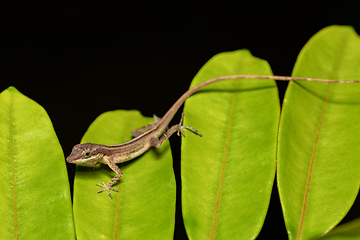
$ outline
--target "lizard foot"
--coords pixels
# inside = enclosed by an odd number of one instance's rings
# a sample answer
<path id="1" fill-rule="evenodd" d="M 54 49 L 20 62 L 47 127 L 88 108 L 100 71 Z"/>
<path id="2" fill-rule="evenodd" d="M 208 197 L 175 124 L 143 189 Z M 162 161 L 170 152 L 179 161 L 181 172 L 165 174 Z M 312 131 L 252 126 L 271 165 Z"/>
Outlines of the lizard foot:
<path id="1" fill-rule="evenodd" d="M 185 137 L 185 134 L 184 129 L 187 129 L 191 131 L 197 135 L 199 135 L 201 138 L 202 136 L 203 135 L 194 128 L 189 126 L 183 126 L 184 113 L 183 111 L 181 119 L 179 125 L 178 123 L 177 132 L 178 136 L 182 135 L 183 136 Z"/>
<path id="2" fill-rule="evenodd" d="M 98 191 L 97 193 L 101 193 L 102 192 L 107 191 L 110 198 L 112 199 L 112 194 L 111 196 L 110 190 L 118 192 L 118 191 L 117 189 L 113 189 L 110 185 L 108 185 L 103 182 L 101 183 L 104 185 L 102 185 L 98 183 L 96 185 L 105 188 L 103 189 Z"/>
<path id="3" fill-rule="evenodd" d="M 184 126 L 180 125 L 178 128 L 177 133 L 179 137 L 181 135 L 185 137 L 185 134 L 184 129 L 187 129 L 191 131 L 197 135 L 199 135 L 201 138 L 202 136 L 203 135 L 194 128 L 189 126 Z"/>

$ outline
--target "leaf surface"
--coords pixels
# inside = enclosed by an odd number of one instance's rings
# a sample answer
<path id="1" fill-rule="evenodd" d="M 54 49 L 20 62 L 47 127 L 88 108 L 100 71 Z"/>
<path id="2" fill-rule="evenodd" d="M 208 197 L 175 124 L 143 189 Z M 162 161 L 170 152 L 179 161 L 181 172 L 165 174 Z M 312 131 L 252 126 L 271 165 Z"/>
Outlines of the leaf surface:
<path id="1" fill-rule="evenodd" d="M 167 140 L 160 149 L 151 149 L 140 157 L 122 164 L 118 164 L 123 173 L 119 183 L 113 186 L 120 192 L 112 192 L 113 200 L 104 192 L 99 194 L 96 192 L 102 189 L 95 184 L 100 182 L 108 183 L 115 174 L 107 165 L 99 164 L 94 168 L 78 164 L 75 177 L 74 190 L 74 215 L 77 239 L 172 239 L 174 230 L 175 208 L 175 181 L 173 172 L 171 150 Z M 82 143 L 89 142 L 110 145 L 118 144 L 131 139 L 131 131 L 153 122 L 153 118 L 145 118 L 137 111 L 117 110 L 101 114 L 90 126 L 82 139 Z"/>
<path id="2" fill-rule="evenodd" d="M 352 221 L 338 226 L 333 230 L 327 234 L 323 237 L 319 238 L 322 240 L 356 240 L 360 239 L 360 219 L 357 219 Z"/>
<path id="3" fill-rule="evenodd" d="M 337 225 L 349 210 L 353 203 L 359 190 L 360 180 L 359 148 L 360 144 L 360 84 L 355 83 L 351 84 L 310 82 L 290 82 L 284 100 L 279 133 L 278 160 L 278 185 L 286 226 L 290 239 L 311 239 L 321 236 Z M 299 55 L 293 71 L 293 77 L 308 77 L 341 80 L 360 80 L 360 38 L 351 27 L 332 26 L 322 30 L 309 40 Z"/>
<path id="4" fill-rule="evenodd" d="M 1 164 L 0 173 L 0 187 L 1 191 L 0 198 L 0 235 L 2 239 L 75 239 L 71 205 L 71 198 L 64 156 L 60 145 L 48 115 L 42 107 L 19 92 L 13 86 L 0 93 L 0 160 Z"/>
<path id="5" fill-rule="evenodd" d="M 268 207 L 275 174 L 276 143 L 279 118 L 279 102 L 276 84 L 274 80 L 244 79 L 237 79 L 211 84 L 189 98 L 185 105 L 185 125 L 195 127 L 204 137 L 188 133 L 182 141 L 182 168 L 181 172 L 182 180 L 182 198 L 183 214 L 186 230 L 190 239 L 254 239 L 258 234 L 263 224 Z M 222 53 L 210 59 L 195 77 L 191 85 L 192 87 L 208 79 L 224 75 L 245 74 L 272 75 L 271 69 L 266 61 L 254 57 L 246 50 Z"/>

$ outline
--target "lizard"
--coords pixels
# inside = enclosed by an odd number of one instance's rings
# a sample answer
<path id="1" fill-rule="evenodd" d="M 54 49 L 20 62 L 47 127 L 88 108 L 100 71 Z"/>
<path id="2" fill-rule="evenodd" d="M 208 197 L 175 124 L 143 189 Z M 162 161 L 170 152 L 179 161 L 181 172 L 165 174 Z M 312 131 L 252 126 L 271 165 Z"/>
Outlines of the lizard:
<path id="1" fill-rule="evenodd" d="M 67 162 L 75 164 L 84 163 L 95 167 L 96 163 L 100 163 L 107 164 L 116 174 L 106 185 L 103 181 L 102 184 L 97 183 L 97 186 L 105 188 L 97 192 L 99 193 L 107 191 L 110 198 L 112 198 L 110 191 L 118 192 L 118 190 L 111 187 L 120 179 L 123 174 L 121 170 L 116 164 L 125 162 L 133 159 L 141 155 L 152 147 L 158 148 L 162 146 L 163 142 L 169 138 L 173 133 L 177 132 L 179 136 L 185 136 L 184 129 L 190 130 L 201 137 L 201 134 L 195 129 L 191 127 L 182 125 L 184 116 L 183 112 L 180 123 L 168 128 L 168 126 L 176 113 L 188 97 L 189 97 L 200 89 L 210 84 L 224 80 L 239 79 L 269 79 L 283 81 L 313 81 L 322 82 L 345 83 L 351 83 L 360 82 L 360 80 L 348 81 L 341 81 L 328 79 L 308 78 L 281 76 L 251 75 L 227 75 L 213 78 L 203 82 L 186 91 L 171 107 L 162 118 L 155 117 L 155 122 L 141 128 L 132 131 L 133 139 L 123 143 L 115 145 L 104 145 L 92 143 L 88 143 L 78 144 L 74 146 L 71 153 L 66 159 Z"/>

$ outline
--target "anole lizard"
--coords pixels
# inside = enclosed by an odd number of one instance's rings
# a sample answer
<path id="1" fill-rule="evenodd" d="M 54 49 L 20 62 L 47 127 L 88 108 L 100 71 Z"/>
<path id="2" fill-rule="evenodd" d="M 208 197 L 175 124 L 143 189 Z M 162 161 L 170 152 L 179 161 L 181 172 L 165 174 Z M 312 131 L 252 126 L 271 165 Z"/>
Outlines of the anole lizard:
<path id="1" fill-rule="evenodd" d="M 107 191 L 111 199 L 112 197 L 110 190 L 119 191 L 111 187 L 122 177 L 122 172 L 116 164 L 128 161 L 137 157 L 145 152 L 151 147 L 159 148 L 163 143 L 167 139 L 175 132 L 178 132 L 178 135 L 184 135 L 184 129 L 189 129 L 201 136 L 194 128 L 182 125 L 183 119 L 183 114 L 179 124 L 173 126 L 164 133 L 172 119 L 185 100 L 200 89 L 210 84 L 224 80 L 237 79 L 270 79 L 284 81 L 290 81 L 294 80 L 299 81 L 315 81 L 324 82 L 351 83 L 360 82 L 360 80 L 350 81 L 341 81 L 325 79 L 303 78 L 280 76 L 250 75 L 231 75 L 227 76 L 223 76 L 210 79 L 199 84 L 185 92 L 174 104 L 163 117 L 154 123 L 135 130 L 131 133 L 135 138 L 127 142 L 115 145 L 103 145 L 91 143 L 78 144 L 73 147 L 71 154 L 66 158 L 67 162 L 76 164 L 81 163 L 85 163 L 94 166 L 97 162 L 107 164 L 116 174 L 107 185 L 103 181 L 102 184 L 96 184 L 104 189 L 97 192 L 99 193 Z"/>

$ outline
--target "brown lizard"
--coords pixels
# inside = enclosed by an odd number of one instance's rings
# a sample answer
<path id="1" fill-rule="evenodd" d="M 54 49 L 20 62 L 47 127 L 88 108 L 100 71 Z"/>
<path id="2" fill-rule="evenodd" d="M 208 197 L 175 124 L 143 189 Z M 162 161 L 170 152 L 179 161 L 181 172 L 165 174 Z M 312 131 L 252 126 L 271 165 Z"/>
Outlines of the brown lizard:
<path id="1" fill-rule="evenodd" d="M 351 81 L 341 81 L 325 79 L 303 78 L 280 76 L 250 75 L 231 75 L 227 76 L 223 76 L 210 79 L 199 84 L 185 92 L 173 105 L 163 117 L 154 123 L 132 131 L 132 134 L 135 138 L 127 142 L 115 145 L 103 145 L 92 143 L 77 144 L 73 148 L 71 154 L 66 158 L 67 162 L 76 164 L 83 163 L 95 166 L 96 163 L 100 163 L 107 164 L 116 174 L 108 184 L 103 183 L 96 185 L 105 188 L 97 192 L 100 193 L 106 190 L 111 198 L 112 198 L 110 191 L 119 191 L 111 187 L 122 177 L 122 172 L 116 164 L 128 161 L 137 157 L 145 152 L 151 147 L 159 148 L 167 138 L 168 139 L 173 133 L 178 132 L 178 135 L 184 135 L 184 129 L 188 129 L 201 136 L 201 134 L 192 127 L 182 125 L 184 114 L 182 116 L 180 123 L 171 127 L 164 133 L 172 119 L 185 100 L 200 89 L 210 84 L 224 80 L 237 79 L 270 79 L 284 81 L 313 81 L 324 82 L 347 83 L 351 83 L 360 82 L 359 80 Z"/>

